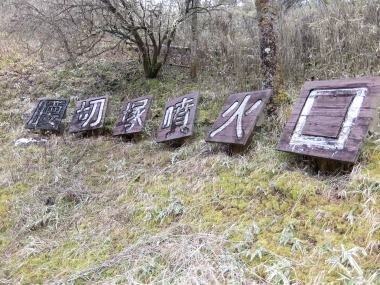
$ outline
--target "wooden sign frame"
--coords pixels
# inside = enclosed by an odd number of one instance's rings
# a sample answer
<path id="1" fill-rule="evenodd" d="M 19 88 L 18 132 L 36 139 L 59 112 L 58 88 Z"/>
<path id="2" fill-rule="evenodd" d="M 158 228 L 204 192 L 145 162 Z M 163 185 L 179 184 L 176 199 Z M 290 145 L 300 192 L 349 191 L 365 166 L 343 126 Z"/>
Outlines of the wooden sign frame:
<path id="1" fill-rule="evenodd" d="M 148 113 L 149 113 L 153 95 L 148 95 L 137 98 L 129 100 L 123 105 L 119 118 L 118 122 L 113 132 L 113 136 L 124 135 L 128 135 L 142 132 Z"/>
<path id="2" fill-rule="evenodd" d="M 380 77 L 369 77 L 365 78 L 345 79 L 306 82 L 302 89 L 288 121 L 285 127 L 281 138 L 278 145 L 277 150 L 289 152 L 351 163 L 355 163 L 371 122 L 376 120 L 380 94 Z"/>
<path id="3" fill-rule="evenodd" d="M 197 91 L 168 101 L 167 101 L 165 105 L 164 114 L 158 132 L 157 138 L 156 142 L 164 142 L 173 140 L 180 139 L 191 136 L 193 133 L 194 123 L 197 111 L 198 100 L 199 96 L 199 91 Z"/>
<path id="4" fill-rule="evenodd" d="M 230 95 L 223 107 L 218 117 L 211 128 L 206 139 L 207 142 L 214 142 L 241 145 L 246 145 L 253 132 L 254 127 L 261 124 L 264 117 L 264 113 L 265 107 L 274 90 L 270 89 L 266 89 L 266 90 L 246 92 Z"/>
<path id="5" fill-rule="evenodd" d="M 34 129 L 53 130 L 55 131 L 59 129 L 60 124 L 62 120 L 65 116 L 66 110 L 70 100 L 68 99 L 39 98 L 26 123 L 25 126 L 26 129 Z"/>
<path id="6" fill-rule="evenodd" d="M 77 101 L 72 121 L 69 129 L 69 133 L 70 133 L 100 129 L 104 127 L 105 118 L 108 102 L 108 96 L 100 96 L 102 97 L 90 98 L 85 100 Z"/>

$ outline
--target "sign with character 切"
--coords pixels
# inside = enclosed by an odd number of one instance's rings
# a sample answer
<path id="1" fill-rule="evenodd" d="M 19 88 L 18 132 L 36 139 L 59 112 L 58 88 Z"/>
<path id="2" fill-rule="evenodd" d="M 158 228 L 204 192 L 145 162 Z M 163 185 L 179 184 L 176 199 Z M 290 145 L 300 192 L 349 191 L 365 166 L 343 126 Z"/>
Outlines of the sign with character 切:
<path id="1" fill-rule="evenodd" d="M 69 103 L 69 99 L 55 99 L 39 98 L 37 103 L 30 116 L 26 123 L 25 128 L 30 129 L 58 130 L 60 124 L 65 115 L 66 110 Z"/>
<path id="2" fill-rule="evenodd" d="M 166 102 L 162 122 L 158 131 L 157 142 L 161 142 L 188 137 L 192 135 L 193 129 L 197 108 L 199 93 L 198 91 L 176 98 Z"/>
<path id="3" fill-rule="evenodd" d="M 121 112 L 118 122 L 114 130 L 113 135 L 121 135 L 137 133 L 141 132 L 143 128 L 145 123 L 146 117 L 149 111 L 153 96 L 154 95 L 149 95 L 127 101 L 124 105 Z"/>
<path id="4" fill-rule="evenodd" d="M 379 103 L 380 87 L 380 77 L 370 77 L 366 78 L 344 79 L 335 80 L 315 81 L 306 82 L 294 107 L 291 115 L 286 125 L 277 148 L 278 150 L 334 160 L 352 163 L 356 162 L 360 149 L 371 123 L 377 124 L 378 113 L 377 112 L 377 107 Z"/>
<path id="5" fill-rule="evenodd" d="M 240 93 L 230 95 L 223 107 L 221 112 L 212 127 L 206 139 L 207 142 L 216 142 L 234 144 L 245 145 L 252 133 L 255 125 L 257 124 L 260 117 L 263 119 L 265 107 L 272 93 L 271 88 L 266 90 Z"/>
<path id="6" fill-rule="evenodd" d="M 93 130 L 103 128 L 107 106 L 108 100 L 108 96 L 103 96 L 101 97 L 93 98 L 85 100 L 79 101 L 76 104 L 72 121 L 69 129 L 69 133 L 84 131 Z"/>

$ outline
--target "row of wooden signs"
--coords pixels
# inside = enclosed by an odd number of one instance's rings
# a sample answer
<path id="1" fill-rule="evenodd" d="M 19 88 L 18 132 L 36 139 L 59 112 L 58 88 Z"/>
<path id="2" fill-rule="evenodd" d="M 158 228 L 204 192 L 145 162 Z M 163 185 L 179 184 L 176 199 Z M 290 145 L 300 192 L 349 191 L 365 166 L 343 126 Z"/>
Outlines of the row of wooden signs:
<path id="1" fill-rule="evenodd" d="M 289 120 L 286 125 L 278 146 L 278 150 L 297 153 L 349 162 L 355 162 L 363 140 L 371 122 L 376 117 L 380 91 L 380 77 L 307 82 L 302 89 Z M 206 141 L 245 145 L 252 133 L 255 125 L 260 125 L 264 119 L 265 107 L 272 93 L 271 89 L 259 91 L 245 92 L 229 96 L 208 134 Z M 167 101 L 165 105 L 164 112 L 157 136 L 157 142 L 163 142 L 191 136 L 197 111 L 199 91 Z M 69 129 L 70 133 L 93 130 L 103 128 L 108 101 L 108 95 L 77 102 Z M 153 96 L 149 95 L 129 100 L 123 105 L 118 122 L 112 135 L 131 135 L 142 131 L 149 111 Z M 39 99 L 25 127 L 29 129 L 36 129 L 57 130 L 69 103 L 68 99 L 45 99 Z"/>
<path id="2" fill-rule="evenodd" d="M 264 107 L 269 97 L 272 93 L 272 90 L 249 92 L 231 95 L 223 108 L 221 114 L 215 123 L 211 130 L 207 140 L 217 142 L 240 144 L 245 144 L 252 131 L 259 114 L 263 113 Z M 170 100 L 166 102 L 165 109 L 161 124 L 158 131 L 157 142 L 161 142 L 183 138 L 192 135 L 194 123 L 197 111 L 199 91 Z M 100 97 L 79 101 L 76 104 L 69 130 L 70 133 L 93 130 L 103 128 L 108 100 L 108 96 Z M 153 95 L 149 95 L 126 101 L 123 106 L 117 123 L 113 131 L 113 135 L 129 135 L 142 132 L 153 97 Z M 36 129 L 57 130 L 64 115 L 67 107 L 69 103 L 68 99 L 44 99 L 39 99 L 32 113 L 25 126 L 27 129 Z"/>

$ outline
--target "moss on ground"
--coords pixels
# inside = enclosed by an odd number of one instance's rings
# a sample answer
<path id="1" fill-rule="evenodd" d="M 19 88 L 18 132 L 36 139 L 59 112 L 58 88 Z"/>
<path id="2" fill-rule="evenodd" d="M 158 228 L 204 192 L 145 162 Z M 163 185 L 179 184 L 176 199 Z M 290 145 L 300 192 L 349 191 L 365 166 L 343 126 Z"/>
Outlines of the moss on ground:
<path id="1" fill-rule="evenodd" d="M 21 82 L 16 74 L 5 78 L 0 91 L 4 94 L 4 103 L 0 107 L 0 253 L 0 280 L 6 284 L 50 284 L 63 282 L 76 284 L 113 283 L 163 283 L 184 284 L 196 276 L 208 284 L 217 280 L 222 283 L 252 284 L 256 282 L 322 284 L 334 283 L 343 276 L 376 282 L 377 259 L 380 253 L 379 186 L 379 135 L 377 131 L 366 140 L 358 162 L 353 171 L 330 174 L 317 173 L 310 164 L 297 156 L 276 152 L 275 148 L 285 119 L 280 117 L 256 130 L 253 141 L 246 153 L 239 155 L 230 155 L 225 146 L 203 142 L 208 129 L 228 95 L 228 90 L 217 85 L 215 78 L 195 83 L 183 75 L 172 77 L 176 70 L 168 68 L 160 78 L 152 80 L 141 79 L 138 73 L 124 68 L 118 61 L 99 63 L 72 70 L 58 68 L 51 70 L 38 69 L 36 62 L 2 61 L 3 68 L 35 71 L 29 86 L 9 87 Z M 18 137 L 40 138 L 38 134 L 23 129 L 23 120 L 33 107 L 36 98 L 42 95 L 70 98 L 71 102 L 64 124 L 69 124 L 75 100 L 106 94 L 110 96 L 110 111 L 105 135 L 97 137 L 84 137 L 80 134 L 47 135 L 47 143 L 27 146 L 13 146 Z M 178 149 L 155 143 L 155 136 L 166 100 L 201 89 L 199 128 L 195 137 Z M 147 124 L 142 142 L 128 142 L 110 136 L 121 105 L 126 99 L 153 93 L 152 118 Z M 283 113 L 288 114 L 291 107 L 284 105 Z"/>

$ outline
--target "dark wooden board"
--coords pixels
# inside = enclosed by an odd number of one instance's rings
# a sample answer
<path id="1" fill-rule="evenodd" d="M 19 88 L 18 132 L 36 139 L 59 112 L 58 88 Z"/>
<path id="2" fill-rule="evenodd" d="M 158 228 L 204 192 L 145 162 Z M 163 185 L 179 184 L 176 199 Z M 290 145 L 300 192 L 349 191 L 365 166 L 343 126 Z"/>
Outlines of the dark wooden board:
<path id="1" fill-rule="evenodd" d="M 199 91 L 197 91 L 192 93 L 167 101 L 165 105 L 164 114 L 158 132 L 157 138 L 156 142 L 163 142 L 183 138 L 188 137 L 192 135 L 196 114 L 199 95 Z"/>
<path id="2" fill-rule="evenodd" d="M 341 129 L 342 124 L 344 120 L 344 117 L 335 118 L 323 116 L 316 116 L 308 115 L 304 128 L 302 130 L 302 135 L 317 136 L 322 137 L 337 138 Z"/>
<path id="3" fill-rule="evenodd" d="M 266 89 L 268 90 L 255 91 L 233 94 L 229 96 L 213 126 L 212 126 L 206 139 L 207 142 L 217 142 L 241 145 L 245 145 L 251 135 L 259 117 L 264 110 L 267 103 L 272 93 L 272 89 Z"/>
<path id="4" fill-rule="evenodd" d="M 154 95 L 149 95 L 141 97 L 135 99 L 129 100 L 124 104 L 117 124 L 113 132 L 113 136 L 121 135 L 125 135 L 137 133 L 142 132 L 143 126 L 144 128 L 146 118 L 149 111 L 153 96 Z"/>
<path id="5" fill-rule="evenodd" d="M 69 133 L 91 130 L 100 129 L 104 127 L 105 116 L 108 102 L 108 96 L 101 96 L 103 97 L 92 98 L 84 100 L 78 101 L 76 104 L 72 121 L 69 129 Z"/>
<path id="6" fill-rule="evenodd" d="M 27 121 L 25 128 L 30 129 L 56 130 L 58 130 L 60 124 L 65 115 L 66 110 L 69 103 L 69 99 L 57 99 L 39 98 L 34 108 L 31 113 L 31 115 Z"/>
<path id="7" fill-rule="evenodd" d="M 380 97 L 380 77 L 368 77 L 366 78 L 344 79 L 306 82 L 302 89 L 294 107 L 291 115 L 284 129 L 280 140 L 277 149 L 283 151 L 290 152 L 351 163 L 355 163 L 371 122 L 375 116 Z M 317 99 L 319 92 L 325 96 L 322 100 Z M 352 100 L 349 97 L 354 94 Z M 332 90 L 329 94 L 327 90 Z"/>
<path id="8" fill-rule="evenodd" d="M 302 130 L 302 135 L 307 135 L 324 137 L 337 138 L 340 132 L 341 128 L 353 99 L 354 99 L 355 95 L 353 94 L 347 94 L 335 95 L 331 94 L 331 96 L 316 96 L 312 107 L 308 116 L 306 120 L 305 125 Z"/>

